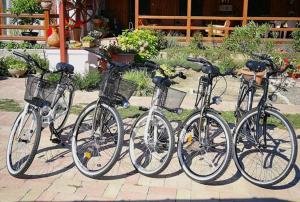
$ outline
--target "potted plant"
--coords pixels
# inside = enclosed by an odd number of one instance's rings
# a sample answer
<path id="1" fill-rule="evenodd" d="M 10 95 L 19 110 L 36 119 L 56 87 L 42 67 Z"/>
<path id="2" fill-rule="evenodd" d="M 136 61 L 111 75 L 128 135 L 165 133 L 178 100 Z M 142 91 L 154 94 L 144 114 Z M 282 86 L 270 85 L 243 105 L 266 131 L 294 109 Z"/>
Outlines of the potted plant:
<path id="1" fill-rule="evenodd" d="M 41 8 L 42 6 L 43 10 L 50 10 L 52 6 L 52 0 L 40 0 Z"/>
<path id="2" fill-rule="evenodd" d="M 136 56 L 136 52 L 134 50 L 128 49 L 122 49 L 122 48 L 118 46 L 116 42 L 113 43 L 109 45 L 109 46 L 105 48 L 110 55 L 113 61 L 121 63 L 130 63 L 134 62 L 135 56 Z"/>
<path id="3" fill-rule="evenodd" d="M 11 3 L 10 12 L 18 16 L 21 14 L 30 14 L 30 15 L 34 14 L 43 13 L 43 10 L 40 4 L 35 0 L 11 0 Z M 17 17 L 12 19 L 12 23 L 14 24 L 21 25 L 29 25 L 40 24 L 40 19 L 34 18 L 23 18 Z M 27 30 L 29 31 L 24 31 L 20 34 L 23 36 L 38 36 L 38 32 L 35 32 L 31 29 Z M 35 44 L 37 42 L 35 41 L 31 41 L 31 43 Z"/>
<path id="4" fill-rule="evenodd" d="M 5 58 L 5 62 L 8 69 L 8 71 L 11 75 L 12 77 L 16 77 L 18 78 L 26 74 L 28 68 L 27 63 L 12 56 L 9 56 Z"/>
<path id="5" fill-rule="evenodd" d="M 88 35 L 86 36 L 81 39 L 82 43 L 82 47 L 91 48 L 89 47 L 94 47 L 95 45 L 95 38 L 91 36 Z"/>

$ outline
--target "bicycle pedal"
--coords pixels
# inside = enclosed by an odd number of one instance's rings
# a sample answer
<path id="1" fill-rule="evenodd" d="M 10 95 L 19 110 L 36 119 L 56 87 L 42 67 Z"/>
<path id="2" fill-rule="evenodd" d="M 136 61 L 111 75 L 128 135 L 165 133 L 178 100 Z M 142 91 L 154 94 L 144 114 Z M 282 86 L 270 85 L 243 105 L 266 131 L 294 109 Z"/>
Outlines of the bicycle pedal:
<path id="1" fill-rule="evenodd" d="M 62 143 L 61 139 L 57 138 L 54 138 L 50 140 L 53 142 L 51 143 L 58 144 Z"/>

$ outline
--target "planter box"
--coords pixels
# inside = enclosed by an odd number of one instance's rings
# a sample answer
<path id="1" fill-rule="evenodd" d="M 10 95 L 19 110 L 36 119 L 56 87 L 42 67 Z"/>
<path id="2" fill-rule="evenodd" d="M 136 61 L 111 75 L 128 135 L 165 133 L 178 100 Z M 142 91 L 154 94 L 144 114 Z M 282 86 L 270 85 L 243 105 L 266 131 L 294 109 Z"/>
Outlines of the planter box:
<path id="1" fill-rule="evenodd" d="M 79 49 L 80 50 L 69 49 L 68 51 L 69 63 L 73 65 L 75 73 L 84 75 L 85 74 L 97 68 L 98 64 L 97 58 L 98 58 L 96 55 L 87 51 Z M 60 50 L 58 49 L 45 49 L 45 55 L 46 57 L 49 61 L 50 68 L 51 70 L 55 70 L 56 64 L 61 61 L 60 60 Z M 28 49 L 27 48 L 26 53 L 30 54 L 34 54 L 34 53 L 38 54 L 42 57 L 44 57 L 44 55 L 43 50 L 39 49 Z M 11 55 L 11 52 L 5 49 L 0 49 L 0 55 L 2 56 L 6 56 Z M 21 49 L 16 49 L 16 51 L 23 52 L 25 51 Z"/>
<path id="2" fill-rule="evenodd" d="M 132 63 L 134 62 L 135 54 L 111 54 L 111 57 L 114 62 L 123 63 L 125 64 Z"/>

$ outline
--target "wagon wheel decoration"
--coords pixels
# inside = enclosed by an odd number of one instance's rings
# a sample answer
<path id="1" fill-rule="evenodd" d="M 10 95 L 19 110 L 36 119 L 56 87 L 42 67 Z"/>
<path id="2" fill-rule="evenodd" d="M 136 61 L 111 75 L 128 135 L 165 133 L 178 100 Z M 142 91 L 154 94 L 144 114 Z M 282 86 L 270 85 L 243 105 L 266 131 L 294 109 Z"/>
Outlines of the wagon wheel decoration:
<path id="1" fill-rule="evenodd" d="M 68 0 L 66 4 L 66 18 L 67 22 L 77 23 L 81 25 L 83 25 L 85 24 L 94 18 L 96 11 L 95 0 Z"/>

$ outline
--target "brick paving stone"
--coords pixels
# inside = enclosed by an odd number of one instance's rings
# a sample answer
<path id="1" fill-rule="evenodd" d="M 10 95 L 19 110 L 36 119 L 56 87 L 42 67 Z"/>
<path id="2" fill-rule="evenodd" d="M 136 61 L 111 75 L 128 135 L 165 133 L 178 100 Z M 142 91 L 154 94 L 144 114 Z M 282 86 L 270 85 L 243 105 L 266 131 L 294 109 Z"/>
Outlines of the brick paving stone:
<path id="1" fill-rule="evenodd" d="M 142 176 L 138 173 L 136 173 L 136 174 L 128 176 L 129 177 L 126 177 L 125 183 L 136 184 L 138 184 L 140 176 Z"/>
<path id="2" fill-rule="evenodd" d="M 147 186 L 151 185 L 150 184 L 150 180 L 152 179 L 143 175 L 141 175 L 138 182 L 138 185 Z"/>
<path id="3" fill-rule="evenodd" d="M 54 197 L 53 201 L 80 201 L 84 200 L 84 199 L 86 196 L 86 194 L 78 194 L 80 193 L 74 194 L 66 194 L 62 192 L 60 193 L 59 193 Z"/>
<path id="4" fill-rule="evenodd" d="M 107 188 L 108 184 L 103 182 L 99 182 L 101 181 L 97 182 L 83 182 L 83 183 L 80 188 L 77 189 L 75 193 L 75 196 L 77 193 L 81 194 L 85 194 L 90 197 L 100 198 L 103 194 Z"/>
<path id="5" fill-rule="evenodd" d="M 107 188 L 103 194 L 103 197 L 115 199 L 117 196 L 122 186 L 122 184 L 109 184 Z"/>
<path id="6" fill-rule="evenodd" d="M 179 201 L 184 200 L 190 200 L 191 196 L 191 191 L 187 189 L 177 189 L 176 200 L 181 200 Z"/>
<path id="7" fill-rule="evenodd" d="M 33 188 L 29 190 L 24 197 L 22 197 L 21 201 L 34 201 L 38 199 L 41 194 L 45 191 L 45 189 Z"/>
<path id="8" fill-rule="evenodd" d="M 153 194 L 162 195 L 170 199 L 174 199 L 176 198 L 176 194 L 177 190 L 175 188 L 159 187 L 149 187 L 149 191 L 148 194 L 151 195 Z"/>
<path id="9" fill-rule="evenodd" d="M 136 193 L 128 192 L 124 192 L 120 191 L 116 199 L 118 201 L 124 200 L 127 201 L 145 201 L 147 198 L 147 193 Z"/>
<path id="10" fill-rule="evenodd" d="M 122 192 L 126 192 L 140 194 L 146 194 L 148 191 L 148 187 L 146 186 L 142 186 L 130 184 L 124 184 L 121 189 L 120 191 Z"/>

